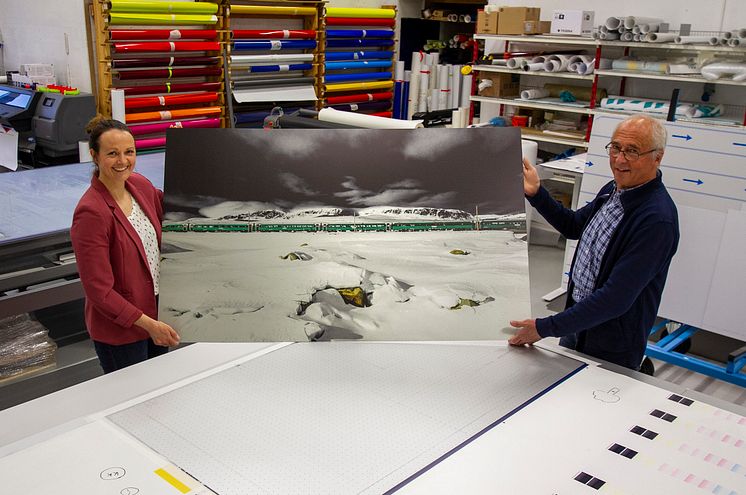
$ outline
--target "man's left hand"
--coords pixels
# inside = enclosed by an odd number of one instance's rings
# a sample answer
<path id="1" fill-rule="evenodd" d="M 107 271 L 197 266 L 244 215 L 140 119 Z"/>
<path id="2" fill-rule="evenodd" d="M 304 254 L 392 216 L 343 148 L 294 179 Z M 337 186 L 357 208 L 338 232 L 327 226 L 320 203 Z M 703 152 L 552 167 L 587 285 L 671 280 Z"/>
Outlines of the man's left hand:
<path id="1" fill-rule="evenodd" d="M 538 341 L 542 338 L 538 333 L 536 328 L 535 319 L 528 319 L 519 321 L 513 320 L 509 322 L 511 326 L 518 328 L 518 330 L 513 337 L 508 340 L 509 344 L 514 345 L 530 345 Z"/>

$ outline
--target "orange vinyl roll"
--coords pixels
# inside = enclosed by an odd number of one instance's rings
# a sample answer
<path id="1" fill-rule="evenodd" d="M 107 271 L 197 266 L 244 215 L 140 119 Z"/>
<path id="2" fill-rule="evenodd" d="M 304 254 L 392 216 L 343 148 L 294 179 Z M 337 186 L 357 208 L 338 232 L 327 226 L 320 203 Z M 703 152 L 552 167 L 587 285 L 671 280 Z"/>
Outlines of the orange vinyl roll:
<path id="1" fill-rule="evenodd" d="M 219 106 L 170 110 L 124 114 L 126 123 L 136 123 L 154 121 L 159 121 L 177 119 L 219 115 L 222 110 Z"/>
<path id="2" fill-rule="evenodd" d="M 209 103 L 217 101 L 218 97 L 218 92 L 201 92 L 203 93 L 181 94 L 143 97 L 135 97 L 125 98 L 125 110 L 129 110 L 141 108 L 164 106 L 193 104 L 198 103 Z"/>

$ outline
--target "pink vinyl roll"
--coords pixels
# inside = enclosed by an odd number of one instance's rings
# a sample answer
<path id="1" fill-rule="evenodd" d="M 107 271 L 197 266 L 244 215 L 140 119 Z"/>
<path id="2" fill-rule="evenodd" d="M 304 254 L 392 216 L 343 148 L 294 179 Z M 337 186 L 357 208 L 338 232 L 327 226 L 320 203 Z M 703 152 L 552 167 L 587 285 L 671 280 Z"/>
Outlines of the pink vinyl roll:
<path id="1" fill-rule="evenodd" d="M 182 120 L 174 122 L 152 123 L 136 125 L 130 125 L 129 127 L 133 135 L 137 136 L 164 132 L 178 122 L 180 122 L 183 128 L 215 128 L 220 127 L 220 118 L 206 118 L 208 119 L 186 120 Z"/>
<path id="2" fill-rule="evenodd" d="M 139 139 L 135 140 L 135 144 L 137 149 L 143 149 L 152 148 L 165 147 L 166 143 L 166 136 L 162 137 L 152 138 Z"/>

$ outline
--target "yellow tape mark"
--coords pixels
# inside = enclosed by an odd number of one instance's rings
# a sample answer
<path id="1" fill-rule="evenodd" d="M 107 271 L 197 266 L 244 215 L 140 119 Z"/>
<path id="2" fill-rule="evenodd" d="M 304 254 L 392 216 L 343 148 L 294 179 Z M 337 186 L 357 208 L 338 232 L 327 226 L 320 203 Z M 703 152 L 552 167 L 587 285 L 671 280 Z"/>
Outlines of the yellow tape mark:
<path id="1" fill-rule="evenodd" d="M 186 494 L 192 489 L 177 479 L 171 474 L 162 468 L 161 468 L 154 471 L 156 474 L 174 487 L 182 493 Z"/>

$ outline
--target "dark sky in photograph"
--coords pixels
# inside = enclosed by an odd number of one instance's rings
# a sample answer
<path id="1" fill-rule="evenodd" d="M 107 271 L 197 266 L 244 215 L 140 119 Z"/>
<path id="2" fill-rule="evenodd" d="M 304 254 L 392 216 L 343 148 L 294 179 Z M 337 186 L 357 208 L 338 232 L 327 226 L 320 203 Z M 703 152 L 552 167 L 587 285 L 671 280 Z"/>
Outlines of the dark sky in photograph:
<path id="1" fill-rule="evenodd" d="M 364 208 L 372 206 L 422 206 L 459 209 L 471 212 L 478 206 L 480 214 L 516 213 L 524 211 L 520 140 L 520 132 L 512 128 L 478 128 L 473 129 L 360 130 L 300 129 L 179 129 L 169 131 L 164 185 L 167 212 L 190 210 L 224 201 L 251 202 L 274 204 L 286 210 L 294 207 L 335 206 L 346 208 Z"/>

